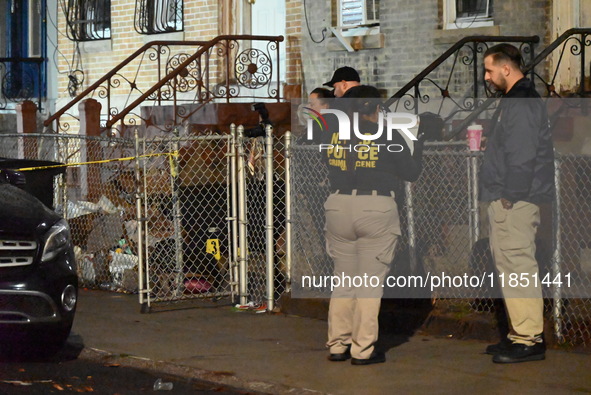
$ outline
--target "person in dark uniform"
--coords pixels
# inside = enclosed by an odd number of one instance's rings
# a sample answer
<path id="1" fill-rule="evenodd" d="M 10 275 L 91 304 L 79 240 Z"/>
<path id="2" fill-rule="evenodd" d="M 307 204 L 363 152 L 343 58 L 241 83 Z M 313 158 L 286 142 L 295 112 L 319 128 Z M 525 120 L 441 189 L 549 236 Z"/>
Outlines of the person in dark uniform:
<path id="1" fill-rule="evenodd" d="M 354 137 L 348 141 L 339 141 L 338 128 L 329 128 L 331 144 L 326 144 L 322 153 L 327 163 L 331 192 L 324 205 L 326 221 L 325 231 L 327 252 L 334 262 L 334 278 L 346 279 L 334 289 L 331 296 L 328 320 L 328 347 L 330 351 L 329 361 L 345 361 L 351 358 L 352 365 L 364 365 L 385 362 L 385 355 L 373 349 L 378 337 L 378 316 L 383 290 L 382 285 L 393 258 L 398 239 L 401 234 L 398 209 L 394 196 L 396 177 L 410 182 L 417 180 L 421 172 L 422 139 L 415 143 L 412 155 L 403 137 L 395 130 L 390 141 L 385 130 L 377 140 L 360 140 Z M 353 103 L 349 106 L 341 99 L 336 100 L 341 108 L 349 107 L 350 116 L 353 121 L 352 112 L 359 112 L 359 132 L 364 135 L 375 135 L 378 127 L 378 116 L 382 110 L 379 91 L 371 86 L 360 85 L 352 87 L 346 91 L 347 102 Z M 359 281 L 365 278 L 365 282 L 360 286 Z M 358 149 L 348 149 L 353 145 Z"/>
<path id="2" fill-rule="evenodd" d="M 307 206 L 319 238 L 324 234 L 324 213 L 323 204 L 328 195 L 328 190 L 326 177 L 322 163 L 317 151 L 313 151 L 306 159 L 310 165 L 310 172 L 300 184 L 303 197 L 308 202 Z M 308 97 L 307 107 L 319 113 L 324 109 L 328 109 L 335 98 L 332 90 L 326 88 L 318 87 L 311 91 Z M 319 130 L 318 125 L 314 123 L 313 139 L 311 141 L 307 140 L 307 136 L 302 136 L 305 145 L 310 143 L 317 144 L 321 143 L 323 136 L 322 130 Z"/>
<path id="3" fill-rule="evenodd" d="M 546 108 L 532 81 L 526 78 L 520 69 L 522 58 L 519 49 L 509 44 L 499 44 L 488 49 L 484 55 L 485 80 L 503 95 L 498 108 L 493 116 L 493 127 L 488 139 L 483 162 L 480 172 L 480 200 L 491 202 L 488 209 L 491 252 L 499 275 L 504 277 L 502 288 L 510 329 L 509 336 L 498 344 L 487 347 L 486 353 L 493 355 L 493 363 L 511 363 L 545 359 L 545 345 L 543 339 L 543 302 L 540 284 L 536 280 L 539 270 L 535 255 L 536 250 L 535 237 L 540 221 L 540 204 L 552 201 L 555 192 L 554 177 L 554 157 L 553 146 Z M 518 286 L 510 286 L 510 278 L 519 279 Z"/>

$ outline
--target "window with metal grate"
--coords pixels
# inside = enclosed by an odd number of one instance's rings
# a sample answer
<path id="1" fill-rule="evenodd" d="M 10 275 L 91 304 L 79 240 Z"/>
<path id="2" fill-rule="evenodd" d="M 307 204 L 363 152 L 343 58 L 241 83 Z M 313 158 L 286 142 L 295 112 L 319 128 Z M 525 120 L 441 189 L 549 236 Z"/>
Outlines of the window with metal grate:
<path id="1" fill-rule="evenodd" d="M 111 39 L 111 0 L 72 0 L 66 1 L 62 0 L 62 6 L 65 10 L 68 36 L 72 41 L 87 41 Z"/>
<path id="2" fill-rule="evenodd" d="M 141 34 L 157 34 L 183 31 L 183 0 L 136 0 L 135 17 L 134 25 L 137 32 Z"/>

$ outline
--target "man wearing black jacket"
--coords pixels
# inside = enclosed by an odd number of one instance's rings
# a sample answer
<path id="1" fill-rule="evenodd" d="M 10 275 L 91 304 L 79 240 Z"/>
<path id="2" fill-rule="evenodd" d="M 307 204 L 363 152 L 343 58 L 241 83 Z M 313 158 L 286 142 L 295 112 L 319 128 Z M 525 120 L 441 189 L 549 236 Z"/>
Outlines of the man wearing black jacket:
<path id="1" fill-rule="evenodd" d="M 518 49 L 508 44 L 499 44 L 488 49 L 484 55 L 485 80 L 503 95 L 499 106 L 493 117 L 493 127 L 489 136 L 480 175 L 480 200 L 491 202 L 488 211 L 490 227 L 490 245 L 504 299 L 511 332 L 500 343 L 487 347 L 486 352 L 493 355 L 493 363 L 512 363 L 545 359 L 545 345 L 543 339 L 543 299 L 535 253 L 535 237 L 540 218 L 539 204 L 552 201 L 554 193 L 554 158 L 553 147 L 546 109 L 532 82 L 526 78 L 520 70 L 521 55 Z"/>

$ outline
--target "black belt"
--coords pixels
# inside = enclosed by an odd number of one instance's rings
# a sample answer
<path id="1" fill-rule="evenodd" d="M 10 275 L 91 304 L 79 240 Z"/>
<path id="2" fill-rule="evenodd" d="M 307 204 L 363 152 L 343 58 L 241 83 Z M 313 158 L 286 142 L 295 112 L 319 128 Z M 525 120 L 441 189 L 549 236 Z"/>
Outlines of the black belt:
<path id="1" fill-rule="evenodd" d="M 389 190 L 375 189 L 376 190 L 356 189 L 338 189 L 330 191 L 335 194 L 358 195 L 369 195 L 386 196 L 391 197 L 393 196 L 393 192 Z"/>

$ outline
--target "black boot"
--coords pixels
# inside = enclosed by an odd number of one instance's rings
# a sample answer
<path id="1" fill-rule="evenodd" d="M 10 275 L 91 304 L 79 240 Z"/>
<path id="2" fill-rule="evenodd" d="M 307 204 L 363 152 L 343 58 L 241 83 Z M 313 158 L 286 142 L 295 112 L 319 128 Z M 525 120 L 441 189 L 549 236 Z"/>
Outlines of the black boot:
<path id="1" fill-rule="evenodd" d="M 496 363 L 514 363 L 536 361 L 545 359 L 545 352 L 546 348 L 545 343 L 541 342 L 530 346 L 518 343 L 512 343 L 507 350 L 502 351 L 499 353 L 494 355 L 492 360 Z"/>
<path id="2" fill-rule="evenodd" d="M 383 353 L 374 351 L 368 359 L 362 359 L 352 358 L 351 363 L 353 365 L 367 365 L 379 363 L 382 363 L 386 361 L 385 354 Z"/>
<path id="3" fill-rule="evenodd" d="M 495 355 L 508 350 L 510 347 L 512 343 L 509 339 L 505 338 L 503 338 L 499 343 L 493 344 L 486 347 L 485 353 L 491 355 Z"/>
<path id="4" fill-rule="evenodd" d="M 349 345 L 345 352 L 341 353 L 330 354 L 328 358 L 329 361 L 338 362 L 346 361 L 347 360 L 351 358 L 350 348 L 351 346 Z"/>

